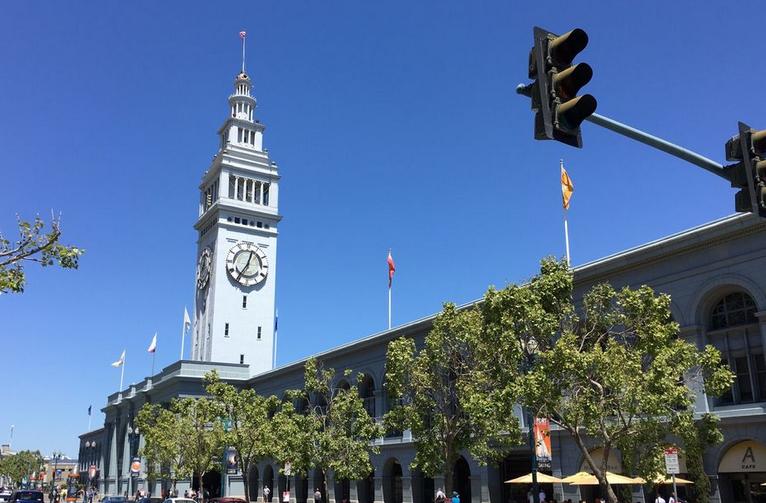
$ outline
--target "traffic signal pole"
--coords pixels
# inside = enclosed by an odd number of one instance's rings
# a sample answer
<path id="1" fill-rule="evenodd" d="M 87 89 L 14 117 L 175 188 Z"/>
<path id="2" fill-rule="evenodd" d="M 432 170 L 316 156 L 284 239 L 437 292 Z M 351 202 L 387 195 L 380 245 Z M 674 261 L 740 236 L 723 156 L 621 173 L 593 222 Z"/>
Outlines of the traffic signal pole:
<path id="1" fill-rule="evenodd" d="M 653 135 L 632 127 L 603 115 L 594 113 L 588 116 L 585 120 L 621 135 L 649 146 L 686 161 L 729 181 L 729 176 L 725 171 L 723 165 L 690 150 Z M 516 89 L 517 93 L 524 96 L 530 97 L 531 91 L 527 85 L 519 84 Z"/>

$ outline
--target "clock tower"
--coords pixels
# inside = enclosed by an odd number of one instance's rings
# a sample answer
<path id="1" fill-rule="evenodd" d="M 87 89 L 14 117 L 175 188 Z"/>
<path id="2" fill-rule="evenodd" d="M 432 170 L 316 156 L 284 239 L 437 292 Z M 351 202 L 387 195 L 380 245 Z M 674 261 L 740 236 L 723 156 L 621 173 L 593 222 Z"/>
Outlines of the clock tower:
<path id="1" fill-rule="evenodd" d="M 278 192 L 279 176 L 276 163 L 270 160 L 267 149 L 263 148 L 264 125 L 254 118 L 256 99 L 251 95 L 252 81 L 244 71 L 235 76 L 234 92 L 229 98 L 229 115 L 219 131 L 220 146 L 200 184 L 199 218 L 194 226 L 198 233 L 197 276 L 193 331 L 192 359 L 200 361 L 249 364 L 251 376 L 272 369 L 275 320 L 275 295 L 278 223 L 281 219 L 278 210 Z"/>

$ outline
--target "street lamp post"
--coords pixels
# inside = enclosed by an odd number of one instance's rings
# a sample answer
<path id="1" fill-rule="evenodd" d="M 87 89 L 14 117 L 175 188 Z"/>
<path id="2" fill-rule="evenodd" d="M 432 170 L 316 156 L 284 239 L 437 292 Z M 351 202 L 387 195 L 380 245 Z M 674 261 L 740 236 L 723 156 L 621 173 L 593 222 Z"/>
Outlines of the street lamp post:
<path id="1" fill-rule="evenodd" d="M 83 465 L 88 475 L 88 481 L 85 489 L 93 487 L 93 480 L 95 476 L 91 474 L 90 466 L 95 464 L 96 441 L 85 441 L 85 460 Z"/>
<path id="2" fill-rule="evenodd" d="M 136 445 L 140 437 L 140 433 L 138 428 L 133 428 L 129 425 L 127 431 L 129 439 L 130 454 L 129 458 L 130 458 L 129 472 L 130 480 L 129 484 L 130 490 L 130 496 L 134 493 L 135 488 L 135 484 L 134 479 L 138 477 L 138 473 L 134 473 L 132 465 L 133 463 L 133 459 L 137 453 L 137 449 Z"/>
<path id="3" fill-rule="evenodd" d="M 55 493 L 57 470 L 57 465 L 59 461 L 63 455 L 63 453 L 59 451 L 54 451 L 52 454 L 52 458 L 54 462 L 54 466 L 52 475 L 51 480 L 50 487 L 51 501 L 55 500 Z"/>

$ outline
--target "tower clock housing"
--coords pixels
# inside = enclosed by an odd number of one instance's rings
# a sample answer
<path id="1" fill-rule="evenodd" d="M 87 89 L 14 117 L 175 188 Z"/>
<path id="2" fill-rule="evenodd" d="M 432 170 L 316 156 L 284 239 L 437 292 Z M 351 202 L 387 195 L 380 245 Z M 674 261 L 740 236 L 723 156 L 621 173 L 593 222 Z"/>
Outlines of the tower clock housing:
<path id="1" fill-rule="evenodd" d="M 248 364 L 252 375 L 271 369 L 273 361 L 275 317 L 275 295 L 278 227 L 281 217 L 278 211 L 279 179 L 278 169 L 263 146 L 264 125 L 254 118 L 256 99 L 251 95 L 252 81 L 243 71 L 236 76 L 234 92 L 229 98 L 229 116 L 219 130 L 220 146 L 200 184 L 199 217 L 195 225 L 198 235 L 196 290 L 193 330 L 192 359 L 201 361 Z"/>

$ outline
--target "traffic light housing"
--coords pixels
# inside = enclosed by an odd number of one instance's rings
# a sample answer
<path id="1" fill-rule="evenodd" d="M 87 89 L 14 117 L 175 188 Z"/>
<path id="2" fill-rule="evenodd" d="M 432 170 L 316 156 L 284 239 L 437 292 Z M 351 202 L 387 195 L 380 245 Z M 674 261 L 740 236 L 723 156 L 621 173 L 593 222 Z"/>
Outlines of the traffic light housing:
<path id="1" fill-rule="evenodd" d="M 591 67 L 586 63 L 572 64 L 575 57 L 588 45 L 588 35 L 584 30 L 577 28 L 560 36 L 535 26 L 534 31 L 534 45 L 529 56 L 529 78 L 535 81 L 527 87 L 526 93 L 532 97 L 532 108 L 535 112 L 535 139 L 542 140 L 553 139 L 578 148 L 582 147 L 580 124 L 597 109 L 596 99 L 590 94 L 576 96 L 581 88 L 591 80 L 593 73 Z"/>
<path id="2" fill-rule="evenodd" d="M 725 147 L 727 161 L 739 161 L 724 168 L 732 187 L 741 189 L 735 194 L 735 211 L 740 212 L 752 212 L 766 219 L 766 130 L 757 131 L 739 121 L 739 134 L 728 140 Z"/>

